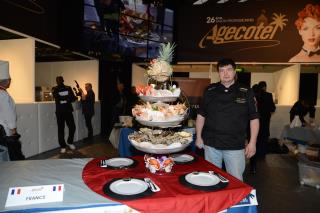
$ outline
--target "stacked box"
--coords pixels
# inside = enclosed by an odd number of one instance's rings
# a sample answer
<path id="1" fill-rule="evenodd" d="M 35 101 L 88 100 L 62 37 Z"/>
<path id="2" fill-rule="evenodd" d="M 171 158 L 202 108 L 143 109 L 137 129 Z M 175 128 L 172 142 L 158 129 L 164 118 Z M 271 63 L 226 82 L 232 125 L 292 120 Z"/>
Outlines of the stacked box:
<path id="1" fill-rule="evenodd" d="M 299 164 L 298 162 L 299 168 L 299 176 L 301 185 L 307 185 L 315 187 L 318 189 L 320 189 L 320 162 L 315 161 L 311 161 L 305 156 L 307 155 L 301 155 L 299 158 Z"/>

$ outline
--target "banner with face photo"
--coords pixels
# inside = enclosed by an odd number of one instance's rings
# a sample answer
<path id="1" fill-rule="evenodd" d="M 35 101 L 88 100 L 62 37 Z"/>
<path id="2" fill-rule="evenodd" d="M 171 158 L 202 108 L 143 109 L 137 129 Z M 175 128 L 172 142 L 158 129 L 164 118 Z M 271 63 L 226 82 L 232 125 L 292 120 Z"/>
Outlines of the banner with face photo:
<path id="1" fill-rule="evenodd" d="M 188 0 L 188 3 L 182 4 L 179 8 L 177 16 L 177 28 L 176 32 L 177 48 L 177 62 L 209 62 L 216 61 L 223 57 L 228 57 L 233 59 L 238 62 L 255 62 L 266 63 L 277 62 L 281 63 L 286 62 L 291 62 L 320 63 L 320 4 L 318 0 L 221 0 Z"/>

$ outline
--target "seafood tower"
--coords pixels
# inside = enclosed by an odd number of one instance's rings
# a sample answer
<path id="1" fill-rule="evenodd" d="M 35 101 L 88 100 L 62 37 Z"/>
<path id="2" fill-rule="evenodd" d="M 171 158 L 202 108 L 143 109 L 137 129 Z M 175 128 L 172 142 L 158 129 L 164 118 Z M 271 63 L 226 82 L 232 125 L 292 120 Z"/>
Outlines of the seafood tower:
<path id="1" fill-rule="evenodd" d="M 180 124 L 187 116 L 188 109 L 185 103 L 180 102 L 181 97 L 182 97 L 180 89 L 173 85 L 171 80 L 172 70 L 170 63 L 173 53 L 174 45 L 168 43 L 161 46 L 158 58 L 151 61 L 147 71 L 148 81 L 148 85 L 144 86 L 137 86 L 137 92 L 143 103 L 134 106 L 132 113 L 136 120 L 136 121 L 145 126 L 145 128 L 140 128 L 140 130 L 129 135 L 129 140 L 135 148 L 146 153 L 159 154 L 166 154 L 178 152 L 185 149 L 192 142 L 192 134 L 184 131 L 173 131 L 172 127 L 182 126 Z"/>

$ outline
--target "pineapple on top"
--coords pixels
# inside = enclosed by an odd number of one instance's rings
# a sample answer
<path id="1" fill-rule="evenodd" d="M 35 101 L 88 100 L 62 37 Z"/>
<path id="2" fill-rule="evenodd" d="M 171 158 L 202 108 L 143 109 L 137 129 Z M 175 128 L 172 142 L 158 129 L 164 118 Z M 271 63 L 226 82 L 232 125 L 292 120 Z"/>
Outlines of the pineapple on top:
<path id="1" fill-rule="evenodd" d="M 163 82 L 167 80 L 172 74 L 172 68 L 170 64 L 175 46 L 176 45 L 169 43 L 165 44 L 161 44 L 161 46 L 159 52 L 159 56 L 158 58 L 151 61 L 147 71 L 148 76 L 153 79 L 159 82 Z"/>

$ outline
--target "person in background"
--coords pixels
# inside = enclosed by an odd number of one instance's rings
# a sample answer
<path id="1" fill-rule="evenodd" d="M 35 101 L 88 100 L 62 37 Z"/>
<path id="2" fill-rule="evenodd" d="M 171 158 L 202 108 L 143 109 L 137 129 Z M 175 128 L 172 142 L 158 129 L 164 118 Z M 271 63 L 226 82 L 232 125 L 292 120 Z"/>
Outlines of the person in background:
<path id="1" fill-rule="evenodd" d="M 117 101 L 115 105 L 113 107 L 113 124 L 118 123 L 119 123 L 119 116 L 121 115 L 125 115 L 126 113 L 127 100 L 126 96 L 124 92 L 124 84 L 119 82 L 117 84 L 117 90 L 119 94 L 117 97 Z"/>
<path id="2" fill-rule="evenodd" d="M 19 140 L 20 136 L 17 132 L 17 117 L 15 103 L 13 99 L 7 91 L 10 86 L 11 82 L 11 78 L 9 72 L 9 62 L 0 60 L 0 124 L 4 130 L 3 134 L 1 138 L 1 143 L 9 148 L 8 149 L 10 160 L 21 160 L 25 159 L 25 158 L 21 150 L 21 144 Z"/>
<path id="3" fill-rule="evenodd" d="M 260 116 L 260 128 L 258 136 L 258 141 L 260 141 L 261 145 L 257 151 L 257 156 L 263 158 L 265 158 L 265 156 L 267 152 L 267 145 L 269 140 L 270 134 L 270 122 L 272 114 L 273 113 L 275 112 L 276 108 L 275 103 L 274 105 L 273 97 L 271 93 L 267 92 L 267 85 L 265 81 L 260 81 L 258 85 L 259 86 L 260 94 L 258 101 L 258 109 Z"/>
<path id="4" fill-rule="evenodd" d="M 257 153 L 260 148 L 259 146 L 261 146 L 261 143 L 259 143 L 259 134 L 261 130 L 259 127 L 259 131 L 257 139 L 256 148 L 257 152 L 256 150 L 255 156 L 254 154 L 250 159 L 250 173 L 254 174 L 256 173 L 257 157 Z M 258 84 L 254 84 L 252 87 L 252 90 L 254 94 L 256 100 L 256 104 L 259 112 L 259 105 L 258 100 L 260 99 L 260 95 L 261 91 Z M 250 140 L 250 122 L 248 123 L 247 134 L 247 140 Z M 259 121 L 260 123 L 260 118 Z M 261 126 L 261 123 L 260 124 Z"/>
<path id="5" fill-rule="evenodd" d="M 205 159 L 220 168 L 222 167 L 222 161 L 224 161 L 227 172 L 239 179 L 243 180 L 242 176 L 245 169 L 245 156 L 249 158 L 255 154 L 256 150 L 256 141 L 259 129 L 259 115 L 257 110 L 256 103 L 252 90 L 246 87 L 239 85 L 236 81 L 235 62 L 231 59 L 222 59 L 218 61 L 217 68 L 220 82 L 212 84 L 205 90 L 202 102 L 199 109 L 196 121 L 196 146 L 201 149 L 204 145 Z M 250 134 L 251 136 L 247 145 L 245 144 L 246 138 L 247 124 L 250 120 Z"/>
<path id="6" fill-rule="evenodd" d="M 93 92 L 91 83 L 86 83 L 85 85 L 86 95 L 81 88 L 79 90 L 81 94 L 81 99 L 82 111 L 85 118 L 86 128 L 87 126 L 88 134 L 87 139 L 90 140 L 93 138 L 93 131 L 92 122 L 92 118 L 94 114 L 94 113 L 95 93 Z"/>
<path id="7" fill-rule="evenodd" d="M 59 144 L 61 148 L 60 153 L 66 153 L 66 149 L 67 145 L 71 150 L 75 150 L 76 148 L 73 143 L 75 130 L 75 124 L 73 115 L 73 111 L 72 102 L 76 101 L 77 99 L 73 92 L 71 87 L 69 86 L 64 85 L 64 80 L 62 76 L 57 76 L 56 79 L 57 86 L 53 87 L 52 89 L 52 93 L 55 100 L 56 108 L 56 114 L 58 129 L 58 138 Z M 67 124 L 69 131 L 69 133 L 67 143 L 65 142 L 64 133 L 65 123 Z"/>
<path id="8" fill-rule="evenodd" d="M 274 105 L 272 94 L 266 91 L 267 89 L 267 85 L 265 81 L 260 81 L 259 84 L 254 85 L 252 88 L 254 92 L 257 102 L 257 106 L 260 117 L 259 122 L 260 120 L 260 126 L 258 135 L 257 140 L 257 148 L 256 153 L 250 160 L 250 172 L 253 174 L 257 173 L 256 172 L 257 166 L 256 162 L 258 158 L 265 158 L 265 156 L 267 152 L 267 146 L 270 134 L 270 121 L 272 113 L 275 112 L 276 108 L 275 103 Z"/>
<path id="9" fill-rule="evenodd" d="M 270 121 L 272 113 L 274 113 L 276 109 L 276 107 L 273 101 L 273 98 L 271 93 L 267 92 L 267 85 L 265 81 L 260 81 L 259 84 L 258 83 L 260 93 L 258 102 L 259 106 L 258 106 L 260 117 L 260 130 L 264 138 L 264 140 L 266 143 L 270 135 Z"/>
<path id="10" fill-rule="evenodd" d="M 306 126 L 313 125 L 315 116 L 315 112 L 316 110 L 314 106 L 309 103 L 311 102 L 303 99 L 299 100 L 293 105 L 293 106 L 290 111 L 290 122 L 292 122 L 295 116 L 299 116 L 301 122 L 303 126 Z M 309 120 L 310 122 L 305 121 L 304 117 L 308 114 L 309 113 L 310 120 Z"/>
<path id="11" fill-rule="evenodd" d="M 132 116 L 132 108 L 138 103 L 140 99 L 136 91 L 136 87 L 134 86 L 132 86 L 131 89 L 130 94 L 128 95 L 126 108 L 125 113 L 128 115 Z"/>

